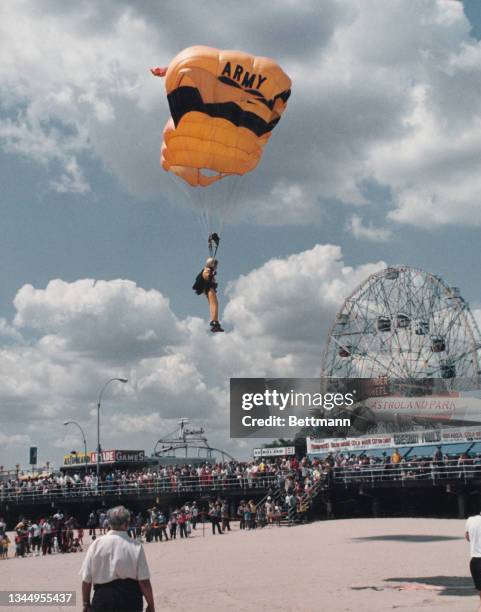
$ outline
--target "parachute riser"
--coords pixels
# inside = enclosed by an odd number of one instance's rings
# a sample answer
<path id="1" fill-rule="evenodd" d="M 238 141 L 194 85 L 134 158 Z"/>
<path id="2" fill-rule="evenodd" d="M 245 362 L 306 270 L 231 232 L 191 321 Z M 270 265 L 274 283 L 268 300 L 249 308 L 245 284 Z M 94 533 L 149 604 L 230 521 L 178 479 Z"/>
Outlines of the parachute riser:
<path id="1" fill-rule="evenodd" d="M 210 256 L 210 257 L 215 258 L 219 247 L 220 239 L 220 238 L 216 232 L 209 234 L 208 243 L 208 248 Z"/>

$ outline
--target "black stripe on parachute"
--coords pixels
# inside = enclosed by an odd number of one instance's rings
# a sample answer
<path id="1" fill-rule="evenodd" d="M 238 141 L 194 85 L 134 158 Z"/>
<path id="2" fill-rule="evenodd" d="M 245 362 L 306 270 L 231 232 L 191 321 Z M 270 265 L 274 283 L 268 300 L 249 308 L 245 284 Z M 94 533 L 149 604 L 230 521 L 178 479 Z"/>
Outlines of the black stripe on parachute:
<path id="1" fill-rule="evenodd" d="M 167 96 L 172 117 L 176 127 L 181 119 L 186 113 L 194 111 L 204 113 L 212 117 L 216 117 L 226 119 L 238 127 L 244 127 L 250 130 L 259 137 L 266 133 L 271 131 L 279 121 L 279 116 L 268 123 L 254 113 L 243 110 L 240 106 L 233 102 L 219 103 L 204 103 L 198 89 L 194 87 L 187 87 L 181 86 L 174 90 Z"/>
<path id="2" fill-rule="evenodd" d="M 285 103 L 290 98 L 291 90 L 286 90 L 278 94 L 271 100 L 267 100 L 258 89 L 249 89 L 247 88 L 243 90 L 256 97 L 261 103 L 265 104 L 268 108 L 272 110 L 274 106 L 275 101 L 280 97 Z M 243 89 L 241 85 L 237 82 L 230 78 L 225 76 L 219 76 L 218 80 L 225 84 L 241 89 Z"/>

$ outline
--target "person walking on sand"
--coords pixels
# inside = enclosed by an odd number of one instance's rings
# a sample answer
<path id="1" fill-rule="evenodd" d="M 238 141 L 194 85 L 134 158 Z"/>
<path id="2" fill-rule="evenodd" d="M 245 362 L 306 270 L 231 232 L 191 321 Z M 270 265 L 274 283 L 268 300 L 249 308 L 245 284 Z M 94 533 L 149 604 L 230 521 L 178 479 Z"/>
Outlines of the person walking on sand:
<path id="1" fill-rule="evenodd" d="M 465 539 L 470 543 L 470 553 L 471 557 L 470 562 L 470 570 L 474 585 L 480 597 L 480 605 L 479 609 L 481 612 L 481 514 L 480 514 L 467 518 L 465 529 Z"/>
<path id="2" fill-rule="evenodd" d="M 212 526 L 212 532 L 214 536 L 217 528 L 218 534 L 222 534 L 223 532 L 221 529 L 221 505 L 217 503 L 211 503 L 209 510 L 209 516 L 211 520 Z"/>
<path id="3" fill-rule="evenodd" d="M 81 569 L 83 611 L 88 612 L 141 612 L 143 608 L 143 596 L 147 602 L 146 612 L 155 612 L 155 608 L 149 570 L 142 545 L 138 540 L 130 538 L 127 533 L 131 519 L 130 512 L 122 505 L 109 510 L 107 514 L 111 531 L 91 544 L 84 559 Z M 91 603 L 90 599 L 92 585 L 95 592 Z"/>

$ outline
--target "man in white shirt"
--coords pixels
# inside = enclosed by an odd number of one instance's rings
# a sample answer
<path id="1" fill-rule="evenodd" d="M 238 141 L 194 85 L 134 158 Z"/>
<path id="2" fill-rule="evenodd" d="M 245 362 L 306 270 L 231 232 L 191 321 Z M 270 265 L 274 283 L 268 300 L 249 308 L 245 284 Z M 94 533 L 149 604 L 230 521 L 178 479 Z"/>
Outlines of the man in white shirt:
<path id="1" fill-rule="evenodd" d="M 94 541 L 89 547 L 80 572 L 82 579 L 83 610 L 95 612 L 141 612 L 143 608 L 142 595 L 147 601 L 146 612 L 155 612 L 154 599 L 150 579 L 150 574 L 143 548 L 139 541 L 129 538 L 127 532 L 130 522 L 130 512 L 121 505 L 108 511 L 107 515 L 111 530 L 104 536 Z M 94 586 L 94 596 L 90 605 L 90 597 L 92 585 Z"/>
<path id="2" fill-rule="evenodd" d="M 469 517 L 466 522 L 465 533 L 465 538 L 470 544 L 470 552 L 471 556 L 470 565 L 470 569 L 475 588 L 478 590 L 481 598 L 481 514 Z M 481 609 L 481 600 L 480 602 L 480 611 Z"/>
<path id="3" fill-rule="evenodd" d="M 32 553 L 36 556 L 40 555 L 41 539 L 41 529 L 35 520 L 30 526 L 29 530 L 31 535 L 31 545 Z"/>

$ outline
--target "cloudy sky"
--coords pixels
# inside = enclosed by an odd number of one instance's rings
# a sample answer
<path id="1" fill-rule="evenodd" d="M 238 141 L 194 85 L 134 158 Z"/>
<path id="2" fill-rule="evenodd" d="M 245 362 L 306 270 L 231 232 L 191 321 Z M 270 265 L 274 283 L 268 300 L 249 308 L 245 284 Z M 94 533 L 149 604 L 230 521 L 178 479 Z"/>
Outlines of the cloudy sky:
<path id="1" fill-rule="evenodd" d="M 150 452 L 157 438 L 175 428 L 178 417 L 185 416 L 206 427 L 213 445 L 246 457 L 251 445 L 228 439 L 228 381 L 231 376 L 316 376 L 326 332 L 340 302 L 370 273 L 390 263 L 414 265 L 443 276 L 449 284 L 458 285 L 475 310 L 481 306 L 479 233 L 481 229 L 481 10 L 476 0 L 463 3 L 453 0 L 281 0 L 252 8 L 233 1 L 159 3 L 152 0 L 65 3 L 58 0 L 17 0 L 0 6 L 0 279 L 0 465 L 26 464 L 28 445 L 38 445 L 40 461 L 59 462 L 64 451 L 81 448 L 78 433 L 61 425 L 65 419 L 77 419 L 86 429 L 90 448 L 95 446 L 95 405 L 102 383 L 114 376 L 126 376 L 130 384 L 110 386 L 103 405 L 102 440 L 104 448 L 141 448 Z M 222 309 L 226 333 L 211 337 L 207 331 L 205 301 L 190 290 L 205 254 L 205 236 L 184 195 L 158 166 L 161 131 L 169 114 L 161 81 L 149 75 L 149 67 L 166 65 L 179 50 L 195 43 L 274 57 L 292 78 L 294 90 L 285 115 L 273 135 L 260 166 L 241 186 L 234 215 L 224 231 L 220 273 Z"/>

